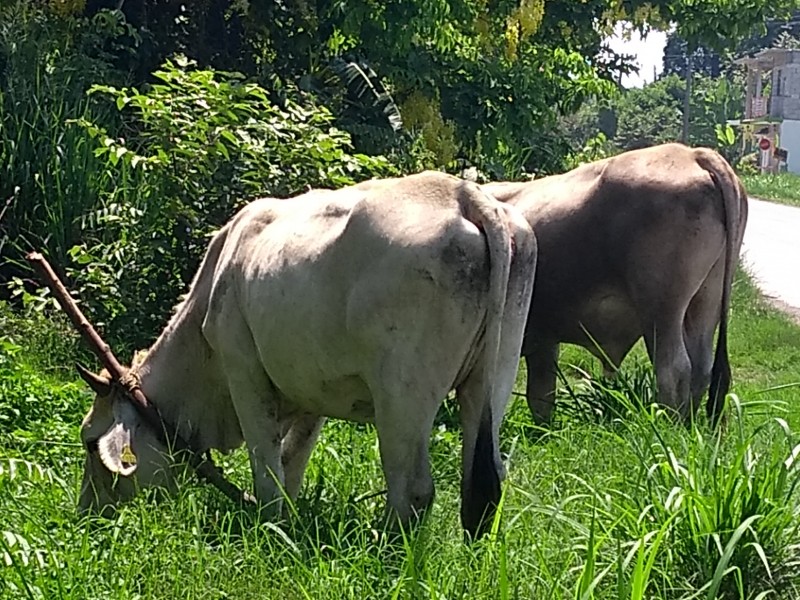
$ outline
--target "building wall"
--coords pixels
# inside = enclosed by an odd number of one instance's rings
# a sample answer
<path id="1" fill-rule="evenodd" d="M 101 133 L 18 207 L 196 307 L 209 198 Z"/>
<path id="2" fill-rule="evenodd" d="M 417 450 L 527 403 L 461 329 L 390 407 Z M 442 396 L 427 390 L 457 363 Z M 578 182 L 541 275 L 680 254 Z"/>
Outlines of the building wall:
<path id="1" fill-rule="evenodd" d="M 772 77 L 772 95 L 770 107 L 770 113 L 772 117 L 796 120 L 800 120 L 800 63 L 789 63 L 773 70 Z"/>
<path id="2" fill-rule="evenodd" d="M 781 123 L 780 132 L 780 140 L 779 138 L 780 147 L 788 150 L 787 165 L 788 171 L 793 173 L 800 174 L 800 120 L 785 120 Z"/>

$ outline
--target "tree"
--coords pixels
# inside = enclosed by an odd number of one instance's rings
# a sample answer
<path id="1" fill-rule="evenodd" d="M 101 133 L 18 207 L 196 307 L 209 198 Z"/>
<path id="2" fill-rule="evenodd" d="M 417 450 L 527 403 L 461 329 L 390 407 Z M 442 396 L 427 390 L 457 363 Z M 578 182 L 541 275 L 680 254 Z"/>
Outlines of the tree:
<path id="1" fill-rule="evenodd" d="M 693 51 L 702 46 L 718 52 L 733 49 L 739 41 L 753 34 L 754 30 L 764 30 L 766 21 L 788 19 L 793 9 L 797 8 L 797 0 L 776 0 L 769 2 L 746 0 L 684 0 L 674 1 L 664 0 L 655 4 L 664 11 L 662 15 L 675 25 L 675 31 L 688 45 L 688 50 Z"/>
<path id="2" fill-rule="evenodd" d="M 708 46 L 700 45 L 691 53 L 693 70 L 697 73 L 718 77 L 723 71 L 730 72 L 733 66 L 732 61 L 733 56 L 751 55 L 760 50 L 781 45 L 781 40 L 800 37 L 800 10 L 794 10 L 791 15 L 767 20 L 762 29 L 737 41 L 725 51 L 721 53 Z M 684 73 L 688 44 L 674 31 L 668 35 L 664 52 L 663 69 L 664 75 Z"/>
<path id="3" fill-rule="evenodd" d="M 779 19 L 771 19 L 766 22 L 763 30 L 753 35 L 744 38 L 737 46 L 737 54 L 742 55 L 752 55 L 760 50 L 776 46 L 779 42 L 782 36 L 788 35 L 794 37 L 800 37 L 800 10 L 794 10 L 790 17 Z"/>
<path id="4" fill-rule="evenodd" d="M 690 53 L 686 42 L 675 33 L 671 31 L 668 35 L 664 50 L 663 65 L 663 75 L 674 75 L 685 76 L 687 58 L 691 58 L 693 73 L 705 75 L 712 77 L 719 77 L 722 71 L 723 63 L 720 54 L 704 46 L 700 46 Z"/>
<path id="5" fill-rule="evenodd" d="M 677 141 L 680 137 L 683 91 L 683 81 L 675 75 L 662 78 L 647 86 L 626 90 L 620 98 L 616 106 L 617 130 L 612 140 L 622 151 L 672 141 Z"/>
<path id="6" fill-rule="evenodd" d="M 613 109 L 603 103 L 589 102 L 574 114 L 561 119 L 561 128 L 574 150 L 586 148 L 601 133 L 612 147 L 619 151 L 679 140 L 681 136 L 681 124 L 685 99 L 685 80 L 679 75 L 667 75 L 644 87 L 625 90 L 612 102 Z M 710 77 L 701 75 L 694 78 L 690 100 L 690 144 L 715 147 L 732 160 L 735 149 L 735 133 L 730 133 L 734 138 L 732 143 L 727 134 L 720 137 L 719 132 L 729 133 L 725 128 L 726 120 L 740 118 L 743 104 L 743 83 L 740 78 Z"/>
<path id="7" fill-rule="evenodd" d="M 506 176 L 507 164 L 525 153 L 527 170 L 560 171 L 567 146 L 552 133 L 559 115 L 572 112 L 588 99 L 610 97 L 620 74 L 632 70 L 629 58 L 609 52 L 602 40 L 622 20 L 641 31 L 674 25 L 692 47 L 701 43 L 717 48 L 748 32 L 766 17 L 782 14 L 792 2 L 754 3 L 750 0 L 587 0 L 580 2 L 545 2 L 541 0 L 347 0 L 199 0 L 190 4 L 180 0 L 144 0 L 120 3 L 127 17 L 145 33 L 136 66 L 147 63 L 146 73 L 172 51 L 182 51 L 206 65 L 243 71 L 270 89 L 278 102 L 296 85 L 306 94 L 314 94 L 333 110 L 339 125 L 350 131 L 359 150 L 392 152 L 402 135 L 418 133 L 440 167 L 459 157 L 488 168 L 494 176 Z M 88 0 L 87 11 L 118 4 L 119 0 Z"/>

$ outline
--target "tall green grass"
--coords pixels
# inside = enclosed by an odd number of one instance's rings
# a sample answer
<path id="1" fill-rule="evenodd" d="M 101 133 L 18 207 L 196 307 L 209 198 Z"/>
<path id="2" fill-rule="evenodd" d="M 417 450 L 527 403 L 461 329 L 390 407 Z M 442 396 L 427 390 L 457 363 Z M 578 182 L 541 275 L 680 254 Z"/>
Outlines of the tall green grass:
<path id="1" fill-rule="evenodd" d="M 24 271 L 9 266 L 21 262 L 23 253 L 33 248 L 45 250 L 58 266 L 66 264 L 68 250 L 81 240 L 80 220 L 97 205 L 99 194 L 108 184 L 106 171 L 95 155 L 96 145 L 85 130 L 69 122 L 74 119 L 93 117 L 112 127 L 118 120 L 111 107 L 94 106 L 85 92 L 94 81 L 114 82 L 123 80 L 123 75 L 114 70 L 111 57 L 103 54 L 102 47 L 124 34 L 124 26 L 110 13 L 101 13 L 93 20 L 63 18 L 34 3 L 17 0 L 0 6 L 0 206 L 4 213 L 0 226 L 0 264 L 3 269 L 0 283 L 7 281 L 12 274 Z"/>
<path id="2" fill-rule="evenodd" d="M 654 390 L 646 362 L 634 359 L 617 383 L 600 380 L 582 355 L 566 351 L 561 369 L 572 374 L 571 363 L 582 364 L 584 379 L 568 376 L 574 396 L 562 389 L 560 403 L 577 403 L 576 393 L 587 393 L 596 407 L 608 402 L 614 412 L 566 411 L 558 428 L 544 433 L 532 426 L 525 402 L 515 402 L 503 426 L 502 443 L 510 465 L 500 520 L 493 535 L 471 546 L 465 545 L 458 521 L 459 431 L 442 418 L 430 445 L 438 498 L 423 525 L 400 536 L 384 536 L 379 528 L 384 490 L 374 429 L 335 421 L 326 425 L 293 516 L 277 523 L 259 523 L 251 513 L 236 510 L 215 492 L 188 479 L 175 498 L 140 497 L 111 520 L 78 519 L 74 509 L 83 456 L 77 438 L 78 415 L 90 402 L 89 394 L 59 367 L 69 363 L 75 348 L 58 343 L 66 330 L 39 322 L 32 328 L 7 317 L 2 323 L 0 416 L 27 402 L 28 417 L 0 435 L 0 598 L 402 598 L 683 599 L 800 598 L 800 517 L 798 513 L 797 416 L 793 388 L 768 389 L 800 378 L 783 364 L 786 345 L 771 342 L 781 330 L 787 343 L 800 331 L 763 305 L 746 279 L 736 283 L 731 346 L 737 376 L 726 430 L 720 436 L 699 423 L 687 430 L 648 403 Z M 250 477 L 244 451 L 219 459 L 233 478 L 246 485 Z"/>
<path id="3" fill-rule="evenodd" d="M 745 175 L 741 176 L 749 195 L 762 199 L 768 200 L 790 205 L 800 206 L 800 176 L 795 174 L 786 172 L 787 173 L 771 174 Z"/>

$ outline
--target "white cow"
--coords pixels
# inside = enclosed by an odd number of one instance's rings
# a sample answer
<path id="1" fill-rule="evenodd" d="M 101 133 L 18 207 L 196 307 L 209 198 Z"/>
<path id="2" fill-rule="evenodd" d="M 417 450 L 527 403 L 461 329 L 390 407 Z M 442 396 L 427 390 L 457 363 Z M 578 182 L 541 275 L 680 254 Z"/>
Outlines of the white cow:
<path id="1" fill-rule="evenodd" d="M 497 433 L 514 382 L 532 289 L 537 247 L 531 228 L 517 210 L 494 200 L 472 184 L 441 173 L 427 172 L 405 178 L 376 180 L 336 191 L 312 192 L 290 200 L 261 199 L 245 207 L 213 239 L 190 290 L 160 337 L 130 374 L 162 416 L 199 453 L 211 448 L 226 452 L 247 443 L 257 499 L 272 513 L 281 509 L 281 487 L 291 498 L 297 496 L 308 460 L 325 417 L 375 423 L 388 490 L 388 509 L 404 523 L 432 502 L 434 492 L 427 451 L 436 411 L 451 388 L 457 391 L 463 430 L 462 522 L 471 535 L 479 532 L 498 502 L 502 472 Z M 106 375 L 82 374 L 98 395 L 82 426 L 82 439 L 88 451 L 79 504 L 82 510 L 111 506 L 132 496 L 136 486 L 171 485 L 177 465 L 125 396 L 115 392 Z"/>

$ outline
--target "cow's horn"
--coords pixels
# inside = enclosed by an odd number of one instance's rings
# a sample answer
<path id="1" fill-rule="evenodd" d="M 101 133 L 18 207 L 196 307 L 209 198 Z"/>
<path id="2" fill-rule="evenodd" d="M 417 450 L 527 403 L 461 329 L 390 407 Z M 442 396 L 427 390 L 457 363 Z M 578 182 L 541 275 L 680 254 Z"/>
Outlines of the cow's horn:
<path id="1" fill-rule="evenodd" d="M 111 382 L 107 379 L 99 375 L 92 372 L 80 363 L 76 363 L 76 369 L 81 377 L 90 387 L 94 392 L 100 396 L 108 396 L 111 392 Z"/>

